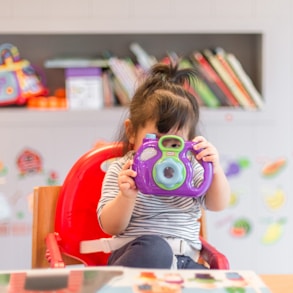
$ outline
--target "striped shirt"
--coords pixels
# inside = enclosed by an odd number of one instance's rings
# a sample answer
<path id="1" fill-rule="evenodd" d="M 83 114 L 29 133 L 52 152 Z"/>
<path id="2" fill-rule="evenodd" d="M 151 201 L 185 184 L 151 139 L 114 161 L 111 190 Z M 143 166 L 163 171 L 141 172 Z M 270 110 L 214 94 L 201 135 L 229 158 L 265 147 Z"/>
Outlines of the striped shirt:
<path id="1" fill-rule="evenodd" d="M 128 226 L 124 232 L 115 236 L 120 237 L 136 237 L 144 235 L 157 235 L 168 238 L 179 238 L 185 240 L 196 249 L 201 250 L 201 244 L 199 237 L 200 224 L 197 220 L 201 215 L 201 206 L 204 206 L 205 195 L 199 197 L 171 196 L 164 196 L 146 195 L 138 192 L 135 206 Z M 118 180 L 118 176 L 123 166 L 130 157 L 128 153 L 123 157 L 118 159 L 111 164 L 108 169 L 103 182 L 102 193 L 97 209 L 98 218 L 100 221 L 100 215 L 104 205 L 116 197 L 119 191 Z M 197 186 L 203 181 L 203 167 L 195 160 L 193 160 L 195 179 L 194 177 L 195 186 Z"/>

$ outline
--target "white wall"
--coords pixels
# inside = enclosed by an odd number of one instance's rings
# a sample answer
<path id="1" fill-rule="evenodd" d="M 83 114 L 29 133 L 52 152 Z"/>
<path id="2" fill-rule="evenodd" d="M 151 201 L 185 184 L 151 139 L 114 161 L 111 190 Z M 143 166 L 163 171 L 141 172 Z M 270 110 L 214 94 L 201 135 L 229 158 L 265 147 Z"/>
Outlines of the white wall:
<path id="1" fill-rule="evenodd" d="M 95 33 L 99 34 L 108 33 L 238 33 L 263 33 L 262 74 L 262 91 L 267 106 L 260 112 L 252 113 L 231 111 L 227 109 L 215 112 L 209 111 L 203 113 L 203 132 L 218 147 L 224 160 L 236 159 L 243 156 L 249 159 L 252 166 L 235 179 L 231 177 L 231 185 L 234 192 L 241 193 L 239 205 L 222 213 L 209 215 L 209 239 L 230 258 L 232 268 L 243 269 L 253 269 L 261 273 L 285 273 L 293 271 L 287 260 L 293 258 L 292 216 L 289 211 L 292 204 L 292 185 L 291 180 L 293 146 L 291 108 L 292 110 L 292 47 L 293 43 L 292 22 L 292 0 L 247 0 L 243 1 L 235 0 L 172 0 L 150 1 L 132 0 L 125 1 L 65 0 L 32 0 L 22 1 L 12 0 L 8 1 L 0 0 L 0 35 L 19 33 Z M 285 218 L 284 231 L 280 239 L 272 245 L 261 244 L 260 239 L 268 222 L 280 219 Z M 271 161 L 279 157 L 285 157 L 287 161 L 286 169 L 271 181 L 265 180 L 258 175 L 264 162 Z M 281 187 L 286 196 L 286 205 L 275 211 L 268 211 L 263 204 L 264 190 L 274 190 L 277 186 Z M 232 238 L 228 231 L 231 224 L 239 215 L 249 219 L 253 226 L 251 233 L 245 238 L 240 239 Z M 20 263 L 19 259 L 15 259 L 15 266 L 23 267 L 30 263 Z"/>

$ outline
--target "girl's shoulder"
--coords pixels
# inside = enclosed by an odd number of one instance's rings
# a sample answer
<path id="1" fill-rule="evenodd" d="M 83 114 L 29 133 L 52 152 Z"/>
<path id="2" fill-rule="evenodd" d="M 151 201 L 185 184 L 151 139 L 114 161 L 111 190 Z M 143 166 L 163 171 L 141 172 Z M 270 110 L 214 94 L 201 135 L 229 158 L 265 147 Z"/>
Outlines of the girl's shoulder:
<path id="1" fill-rule="evenodd" d="M 133 151 L 129 151 L 128 153 L 121 157 L 115 158 L 110 160 L 109 165 L 108 163 L 108 168 L 106 169 L 110 168 L 121 167 L 129 160 L 133 158 L 134 154 L 134 152 Z"/>

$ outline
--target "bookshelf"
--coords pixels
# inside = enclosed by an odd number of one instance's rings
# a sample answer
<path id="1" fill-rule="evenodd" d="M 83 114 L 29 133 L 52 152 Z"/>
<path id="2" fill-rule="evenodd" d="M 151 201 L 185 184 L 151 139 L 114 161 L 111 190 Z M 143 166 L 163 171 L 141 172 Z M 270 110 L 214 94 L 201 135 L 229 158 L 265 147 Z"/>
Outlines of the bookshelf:
<path id="1" fill-rule="evenodd" d="M 101 57 L 105 51 L 109 51 L 114 55 L 121 58 L 129 56 L 135 61 L 135 57 L 129 47 L 132 42 L 138 42 L 149 54 L 153 55 L 159 59 L 165 56 L 165 52 L 174 51 L 180 56 L 189 56 L 195 49 L 199 51 L 208 48 L 222 47 L 228 52 L 235 54 L 252 80 L 259 92 L 262 92 L 262 33 L 256 33 L 163 33 L 149 33 L 139 34 L 131 33 L 129 34 L 12 34 L 0 35 L 0 43 L 9 42 L 17 46 L 22 57 L 27 59 L 38 68 L 40 68 L 46 78 L 47 85 L 52 91 L 59 87 L 64 87 L 64 70 L 60 69 L 44 68 L 44 62 L 48 59 L 60 56 Z"/>

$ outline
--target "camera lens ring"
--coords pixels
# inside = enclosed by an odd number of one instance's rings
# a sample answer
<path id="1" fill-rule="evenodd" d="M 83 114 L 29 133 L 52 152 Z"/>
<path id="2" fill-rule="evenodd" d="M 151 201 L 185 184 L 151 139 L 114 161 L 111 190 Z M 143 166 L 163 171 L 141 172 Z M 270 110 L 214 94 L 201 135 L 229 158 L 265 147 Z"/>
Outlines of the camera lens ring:
<path id="1" fill-rule="evenodd" d="M 156 183 L 160 188 L 167 190 L 172 190 L 176 189 L 182 185 L 184 183 L 185 179 L 184 166 L 182 162 L 173 158 L 167 158 L 156 163 L 154 167 L 155 171 L 153 176 Z M 173 172 L 172 176 L 166 176 L 166 169 L 171 169 Z"/>

